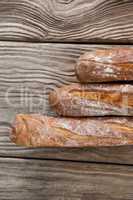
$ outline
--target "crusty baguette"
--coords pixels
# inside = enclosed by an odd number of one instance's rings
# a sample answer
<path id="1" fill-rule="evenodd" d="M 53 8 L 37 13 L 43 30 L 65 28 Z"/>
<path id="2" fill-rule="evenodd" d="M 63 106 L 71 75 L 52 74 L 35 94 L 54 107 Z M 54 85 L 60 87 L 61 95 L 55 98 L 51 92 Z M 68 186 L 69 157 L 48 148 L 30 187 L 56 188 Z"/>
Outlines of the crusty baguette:
<path id="1" fill-rule="evenodd" d="M 112 49 L 105 49 L 97 50 L 92 52 L 88 52 L 81 56 L 78 61 L 76 67 L 76 73 L 78 78 L 82 83 L 95 82 L 103 82 L 118 81 L 133 80 L 133 48 L 116 48 Z"/>
<path id="2" fill-rule="evenodd" d="M 55 90 L 51 92 L 49 97 L 49 101 L 52 107 L 59 115 L 64 116 L 74 117 L 97 116 L 115 115 L 120 116 L 133 116 L 133 85 L 129 84 L 73 84 L 68 86 L 64 86 Z"/>
<path id="3" fill-rule="evenodd" d="M 22 145 L 32 147 L 74 147 L 97 146 L 109 146 L 124 145 L 133 144 L 133 118 L 124 117 L 108 118 L 104 118 L 100 117 L 96 118 L 69 118 L 49 117 L 36 114 L 28 115 L 18 114 L 12 128 L 11 137 L 12 141 L 19 145 Z"/>

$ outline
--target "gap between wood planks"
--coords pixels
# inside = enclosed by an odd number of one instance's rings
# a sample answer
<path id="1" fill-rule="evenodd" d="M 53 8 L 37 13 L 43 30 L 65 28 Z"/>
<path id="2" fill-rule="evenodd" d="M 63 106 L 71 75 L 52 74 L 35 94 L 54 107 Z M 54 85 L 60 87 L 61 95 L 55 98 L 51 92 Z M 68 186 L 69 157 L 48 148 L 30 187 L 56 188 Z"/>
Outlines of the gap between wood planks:
<path id="1" fill-rule="evenodd" d="M 0 42 L 5 42 L 16 43 L 20 43 L 20 44 L 22 43 L 33 44 L 31 43 L 36 44 L 58 44 L 56 45 L 60 44 L 77 45 L 106 45 L 104 46 L 109 45 L 114 45 L 112 46 L 120 45 L 127 46 L 125 45 L 132 46 L 133 46 L 133 42 L 127 42 L 121 41 L 123 42 L 115 41 L 108 41 L 108 43 L 105 39 L 105 41 L 101 41 L 93 40 L 87 42 L 86 40 L 85 42 L 79 41 L 57 41 L 59 40 L 53 41 L 48 40 L 44 41 L 39 41 L 34 39 L 33 41 L 31 40 L 28 41 L 10 40 L 1 39 Z"/>
<path id="2" fill-rule="evenodd" d="M 56 159 L 52 158 L 43 158 L 31 157 L 15 156 L 4 156 L 0 155 L 0 160 L 2 157 L 2 159 L 6 158 L 4 159 L 18 159 L 23 160 L 21 159 L 26 160 L 31 160 L 44 161 L 42 160 L 46 161 L 50 161 L 63 162 L 79 163 L 94 164 L 101 165 L 105 165 L 120 166 L 131 166 L 132 168 L 133 164 L 129 164 L 125 163 L 124 164 L 120 163 L 116 163 L 110 162 L 109 163 L 105 162 L 92 161 L 78 160 L 64 159 L 60 159 L 54 158 Z"/>

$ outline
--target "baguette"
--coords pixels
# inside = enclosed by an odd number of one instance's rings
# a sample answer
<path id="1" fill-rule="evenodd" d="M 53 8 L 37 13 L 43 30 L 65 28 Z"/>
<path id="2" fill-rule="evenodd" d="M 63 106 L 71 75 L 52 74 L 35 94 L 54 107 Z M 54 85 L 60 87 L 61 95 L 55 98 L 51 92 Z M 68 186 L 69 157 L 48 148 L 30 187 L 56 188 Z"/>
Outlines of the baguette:
<path id="1" fill-rule="evenodd" d="M 61 88 L 56 89 L 56 90 L 51 92 L 49 96 L 49 101 L 51 105 L 51 106 L 56 112 L 58 114 L 62 116 L 77 117 L 98 116 L 108 116 L 112 115 L 121 116 L 133 116 L 133 85 L 129 84 L 77 84 L 73 84 L 68 86 L 64 86 Z"/>
<path id="2" fill-rule="evenodd" d="M 133 49 L 131 48 L 115 48 L 113 49 L 104 49 L 86 53 L 80 57 L 77 63 L 76 68 L 76 73 L 78 78 L 80 82 L 84 83 L 95 82 L 102 82 L 121 81 L 129 81 L 133 80 Z"/>
<path id="3" fill-rule="evenodd" d="M 36 114 L 26 115 L 28 114 L 20 114 L 16 116 L 16 119 L 12 127 L 11 136 L 11 140 L 18 145 L 21 145 L 29 147 L 75 147 L 98 146 L 110 146 L 125 145 L 129 145 L 133 144 L 133 118 L 123 117 L 109 118 L 111 117 L 105 118 L 100 117 L 96 118 L 69 118 L 49 117 Z"/>

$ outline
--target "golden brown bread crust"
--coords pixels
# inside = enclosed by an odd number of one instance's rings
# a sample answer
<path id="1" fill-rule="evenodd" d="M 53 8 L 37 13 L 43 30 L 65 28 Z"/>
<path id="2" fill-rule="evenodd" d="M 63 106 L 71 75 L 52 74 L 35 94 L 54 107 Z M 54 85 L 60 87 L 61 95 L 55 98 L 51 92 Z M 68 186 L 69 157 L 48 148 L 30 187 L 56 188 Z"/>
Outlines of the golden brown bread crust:
<path id="1" fill-rule="evenodd" d="M 76 73 L 78 78 L 82 83 L 97 82 L 104 82 L 128 80 L 133 80 L 133 48 L 114 48 L 112 49 L 102 49 L 91 52 L 88 52 L 81 56 L 78 61 L 76 67 Z"/>
<path id="2" fill-rule="evenodd" d="M 133 117 L 128 118 L 124 117 L 108 118 L 103 117 L 93 118 L 62 118 L 56 117 L 58 118 L 52 117 L 42 116 L 38 114 L 27 115 L 25 114 L 18 114 L 12 128 L 11 136 L 11 140 L 17 144 L 32 147 L 74 147 L 97 146 L 108 146 L 125 145 L 129 145 L 133 144 Z"/>
<path id="3" fill-rule="evenodd" d="M 112 115 L 121 116 L 133 116 L 133 85 L 129 84 L 76 84 L 71 84 L 73 85 L 66 86 L 59 88 L 54 91 L 51 92 L 49 96 L 49 101 L 51 105 L 51 106 L 59 115 L 64 116 L 74 117 L 97 116 L 104 116 L 108 115 L 108 116 Z"/>

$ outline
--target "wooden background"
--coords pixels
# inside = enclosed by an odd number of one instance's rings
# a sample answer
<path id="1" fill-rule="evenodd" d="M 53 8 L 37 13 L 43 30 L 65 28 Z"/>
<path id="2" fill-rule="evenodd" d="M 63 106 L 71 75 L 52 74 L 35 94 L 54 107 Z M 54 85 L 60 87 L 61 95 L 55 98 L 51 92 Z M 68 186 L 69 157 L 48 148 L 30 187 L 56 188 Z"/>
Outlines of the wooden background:
<path id="1" fill-rule="evenodd" d="M 104 48 L 133 45 L 133 0 L 0 0 L 0 184 L 0 199 L 5 200 L 11 199 L 16 200 L 22 199 L 45 200 L 133 200 L 133 192 L 132 188 L 133 182 L 133 146 L 102 148 L 46 148 L 30 149 L 17 146 L 10 142 L 9 135 L 12 121 L 17 113 L 38 113 L 51 115 L 55 115 L 50 109 L 48 103 L 48 94 L 53 88 L 72 83 L 77 82 L 74 72 L 75 63 L 80 54 L 86 51 L 91 51 L 98 48 Z"/>

